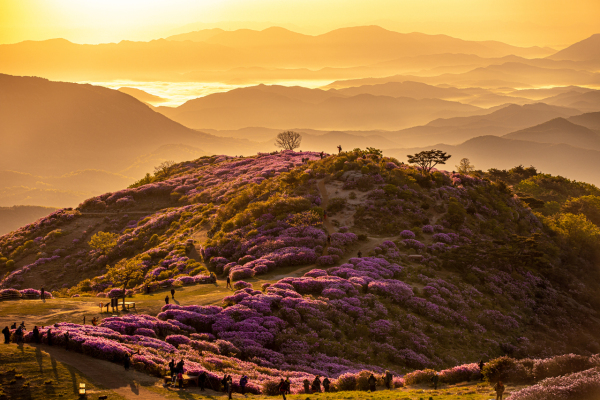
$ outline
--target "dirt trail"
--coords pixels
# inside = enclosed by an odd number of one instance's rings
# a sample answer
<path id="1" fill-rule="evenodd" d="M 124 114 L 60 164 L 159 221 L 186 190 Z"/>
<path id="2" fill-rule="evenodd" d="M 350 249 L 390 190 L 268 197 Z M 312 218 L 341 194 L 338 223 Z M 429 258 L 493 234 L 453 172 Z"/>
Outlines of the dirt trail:
<path id="1" fill-rule="evenodd" d="M 166 400 L 167 398 L 151 391 L 140 385 L 141 382 L 146 385 L 160 383 L 159 379 L 134 370 L 125 371 L 123 366 L 112 363 L 107 361 L 95 359 L 82 354 L 66 350 L 55 346 L 39 345 L 38 347 L 60 362 L 70 365 L 78 370 L 88 378 L 95 384 L 102 386 L 128 399 L 141 400 Z M 37 346 L 30 345 L 32 348 Z"/>
<path id="2" fill-rule="evenodd" d="M 317 186 L 321 196 L 321 207 L 326 210 L 328 203 L 329 199 L 326 187 L 324 183 L 324 180 L 319 180 L 317 184 Z M 326 229 L 329 234 L 336 232 L 336 230 L 332 223 L 331 223 L 329 219 L 324 220 L 324 225 Z"/>

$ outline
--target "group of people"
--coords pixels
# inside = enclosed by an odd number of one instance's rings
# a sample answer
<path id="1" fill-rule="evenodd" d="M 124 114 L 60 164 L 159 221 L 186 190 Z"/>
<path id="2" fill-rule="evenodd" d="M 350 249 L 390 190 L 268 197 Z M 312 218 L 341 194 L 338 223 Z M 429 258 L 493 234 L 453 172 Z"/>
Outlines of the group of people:
<path id="1" fill-rule="evenodd" d="M 24 343 L 24 337 L 26 330 L 24 320 L 18 327 L 16 322 L 9 328 L 7 325 L 2 331 L 4 338 L 4 344 L 10 344 L 11 330 L 14 330 L 15 339 L 15 343 L 19 344 Z M 37 344 L 41 343 L 41 337 L 39 329 L 36 325 L 32 332 L 32 338 L 33 342 Z M 52 332 L 50 327 L 46 333 L 47 341 L 48 345 L 52 346 L 52 341 L 53 337 Z M 67 344 L 67 350 L 68 348 L 68 337 L 66 338 Z"/>
<path id="2" fill-rule="evenodd" d="M 174 301 L 175 289 L 171 289 L 170 294 L 171 292 L 171 299 L 173 299 Z M 168 293 L 165 298 L 165 304 L 169 305 L 169 298 Z"/>
<path id="3" fill-rule="evenodd" d="M 179 384 L 179 388 L 183 388 L 183 379 L 184 367 L 184 363 L 183 359 L 176 363 L 174 359 L 170 359 L 172 360 L 168 364 L 171 376 L 171 382 L 174 384 L 177 380 Z"/>

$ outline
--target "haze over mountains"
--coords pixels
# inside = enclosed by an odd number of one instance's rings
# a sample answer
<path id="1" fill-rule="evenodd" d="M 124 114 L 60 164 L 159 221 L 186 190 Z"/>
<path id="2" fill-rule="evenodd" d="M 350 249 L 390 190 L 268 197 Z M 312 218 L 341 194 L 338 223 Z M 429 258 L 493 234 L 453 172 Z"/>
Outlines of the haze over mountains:
<path id="1" fill-rule="evenodd" d="M 418 33 L 405 34 L 386 30 L 377 26 L 361 26 L 338 29 L 318 36 L 303 35 L 276 26 L 260 31 L 245 29 L 230 31 L 211 30 L 191 33 L 188 41 L 184 35 L 147 42 L 124 42 L 95 45 L 75 44 L 63 39 L 55 39 L 39 42 L 30 41 L 0 46 L 0 71 L 11 74 L 44 76 L 51 79 L 92 80 L 123 79 L 176 81 L 194 80 L 210 81 L 217 71 L 231 71 L 225 74 L 217 74 L 219 79 L 238 80 L 239 68 L 302 69 L 345 68 L 371 65 L 399 58 L 448 53 L 476 55 L 480 57 L 501 57 L 509 55 L 528 57 L 543 57 L 553 53 L 553 49 L 535 47 L 523 48 L 492 41 L 479 42 L 462 40 L 443 35 L 429 35 Z M 323 79 L 335 79 L 336 71 L 330 70 Z M 299 72 L 296 79 L 307 78 Z M 391 68 L 383 68 L 382 73 L 389 72 Z"/>
<path id="2" fill-rule="evenodd" d="M 274 27 L 260 31 L 245 29 L 226 31 L 218 28 L 186 33 L 148 42 L 123 42 L 97 45 L 80 45 L 61 39 L 0 45 L 0 104 L 0 205 L 75 206 L 87 197 L 128 186 L 165 160 L 184 161 L 212 154 L 246 155 L 277 150 L 274 137 L 283 130 L 296 130 L 303 135 L 301 150 L 334 152 L 339 143 L 344 149 L 376 147 L 404 162 L 408 153 L 434 147 L 448 150 L 457 163 L 464 155 L 478 168 L 508 168 L 518 164 L 533 165 L 548 172 L 599 183 L 593 173 L 600 150 L 600 63 L 598 34 L 559 51 L 544 47 L 523 48 L 493 41 L 467 41 L 443 35 L 392 32 L 375 26 L 343 28 L 313 37 Z M 172 82 L 236 83 L 239 87 L 193 98 L 177 107 L 153 106 L 169 101 Z M 112 79 L 123 83 L 117 91 L 96 85 L 62 82 L 15 75 L 35 75 L 68 81 Z"/>

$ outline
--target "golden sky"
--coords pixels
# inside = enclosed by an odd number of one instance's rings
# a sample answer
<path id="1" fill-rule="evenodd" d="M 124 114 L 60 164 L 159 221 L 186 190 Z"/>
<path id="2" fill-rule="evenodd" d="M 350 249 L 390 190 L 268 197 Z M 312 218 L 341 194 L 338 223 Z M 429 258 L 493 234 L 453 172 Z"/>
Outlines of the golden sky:
<path id="1" fill-rule="evenodd" d="M 117 42 L 121 40 L 148 40 L 202 28 L 219 26 L 225 29 L 244 27 L 259 29 L 273 25 L 283 26 L 299 32 L 314 34 L 345 26 L 375 24 L 401 32 L 440 33 L 471 40 L 498 40 L 517 45 L 534 45 L 562 47 L 600 32 L 600 0 L 336 0 L 0 0 L 0 43 L 13 43 L 25 40 L 40 40 L 62 37 L 77 43 Z"/>

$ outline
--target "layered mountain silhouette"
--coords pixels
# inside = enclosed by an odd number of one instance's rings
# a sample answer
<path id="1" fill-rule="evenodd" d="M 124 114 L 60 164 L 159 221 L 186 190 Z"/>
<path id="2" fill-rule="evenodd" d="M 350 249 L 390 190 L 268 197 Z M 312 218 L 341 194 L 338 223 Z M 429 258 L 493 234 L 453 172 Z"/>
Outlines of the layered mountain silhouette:
<path id="1" fill-rule="evenodd" d="M 594 34 L 592 36 L 574 44 L 546 58 L 554 60 L 573 60 L 577 61 L 594 60 L 600 60 L 600 34 Z"/>
<path id="2" fill-rule="evenodd" d="M 52 79 L 91 80 L 125 79 L 170 81 L 190 79 L 189 72 L 196 71 L 195 75 L 199 80 L 203 75 L 199 71 L 220 71 L 250 67 L 286 69 L 293 68 L 342 68 L 369 65 L 399 58 L 446 53 L 473 54 L 482 57 L 501 57 L 513 54 L 526 57 L 540 57 L 552 54 L 552 49 L 535 47 L 523 48 L 492 41 L 477 42 L 458 39 L 443 35 L 429 35 L 418 33 L 404 34 L 387 30 L 377 26 L 360 26 L 340 29 L 316 36 L 304 35 L 281 28 L 273 27 L 261 31 L 249 30 L 196 32 L 189 34 L 190 41 L 183 34 L 172 40 L 159 39 L 148 42 L 122 41 L 118 43 L 91 45 L 75 44 L 63 39 L 55 39 L 37 42 L 30 41 L 0 46 L 0 71 L 11 74 L 44 76 Z M 228 75 L 229 79 L 236 78 L 232 70 Z"/>
<path id="3" fill-rule="evenodd" d="M 580 125 L 575 124 L 564 118 L 557 118 L 529 128 L 516 131 L 503 136 L 504 138 L 546 143 L 561 143 L 568 144 L 575 147 L 579 147 L 587 149 L 600 150 L 600 134 Z"/>
<path id="4" fill-rule="evenodd" d="M 579 125 L 584 126 L 590 129 L 600 132 L 600 112 L 596 112 L 592 113 L 587 113 L 575 116 L 569 118 L 569 121 Z"/>
<path id="5" fill-rule="evenodd" d="M 436 99 L 416 99 L 404 97 L 377 96 L 365 94 L 347 97 L 333 91 L 292 87 L 258 85 L 253 87 L 241 88 L 222 93 L 213 94 L 189 101 L 176 108 L 159 107 L 157 110 L 175 121 L 192 128 L 235 129 L 251 126 L 274 128 L 285 126 L 296 126 L 319 129 L 396 129 L 426 122 L 439 117 L 470 114 L 480 111 L 477 107 L 456 102 Z"/>
<path id="6" fill-rule="evenodd" d="M 565 144 L 543 143 L 505 138 L 496 136 L 480 136 L 457 145 L 437 144 L 433 146 L 384 150 L 384 155 L 395 157 L 402 161 L 406 161 L 406 155 L 433 148 L 448 152 L 452 157 L 446 165 L 442 165 L 438 168 L 452 171 L 456 169 L 455 165 L 464 157 L 468 158 L 477 169 L 486 170 L 490 168 L 509 169 L 517 165 L 522 164 L 527 166 L 532 165 L 546 173 L 559 174 L 570 179 L 588 182 L 600 186 L 600 178 L 597 173 L 600 166 L 600 151 L 580 148 Z"/>
<path id="7" fill-rule="evenodd" d="M 60 175 L 83 169 L 98 169 L 117 172 L 129 167 L 142 155 L 154 152 L 161 146 L 169 144 L 184 144 L 212 152 L 235 151 L 249 151 L 248 142 L 224 139 L 192 130 L 173 121 L 154 111 L 133 97 L 118 91 L 96 86 L 50 81 L 39 78 L 0 75 L 0 138 L 3 144 L 0 148 L 0 170 L 13 170 L 41 175 Z"/>
<path id="8" fill-rule="evenodd" d="M 516 88 L 524 88 L 535 86 L 600 85 L 600 73 L 596 72 L 597 68 L 592 71 L 552 66 L 545 67 L 533 65 L 528 62 L 504 62 L 504 63 L 475 68 L 466 72 L 456 73 L 446 73 L 433 76 L 403 75 L 397 75 L 385 77 L 353 79 L 336 81 L 323 88 L 339 89 L 364 85 L 373 85 L 394 82 L 414 81 L 433 85 L 448 84 L 466 87 L 475 86 L 485 88 L 499 88 L 503 87 Z"/>
<path id="9" fill-rule="evenodd" d="M 148 93 L 143 90 L 135 88 L 127 87 L 122 87 L 117 90 L 124 93 L 125 93 L 143 102 L 148 103 L 162 103 L 166 101 L 166 99 Z"/>
<path id="10" fill-rule="evenodd" d="M 576 108 L 582 111 L 600 111 L 600 90 L 590 90 L 582 93 L 582 92 L 574 90 L 569 92 L 561 93 L 543 100 L 544 103 L 555 105 Z"/>
<path id="11" fill-rule="evenodd" d="M 406 146 L 422 146 L 427 144 L 440 143 L 456 144 L 475 137 L 485 135 L 503 135 L 517 130 L 527 128 L 560 117 L 567 117 L 580 114 L 578 110 L 548 105 L 541 103 L 518 105 L 513 104 L 498 108 L 479 115 L 464 117 L 444 118 L 435 120 L 425 125 L 413 127 L 394 132 L 381 133 L 381 135 L 395 142 L 402 143 Z"/>

